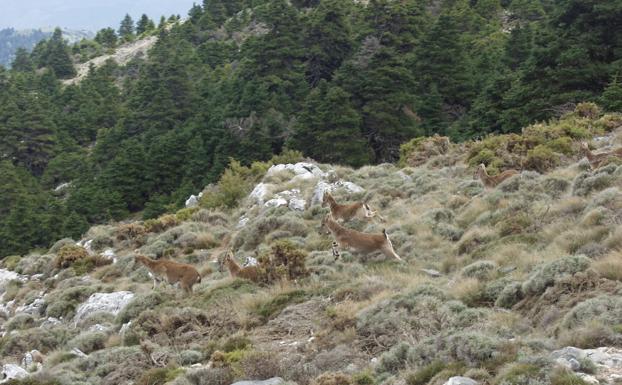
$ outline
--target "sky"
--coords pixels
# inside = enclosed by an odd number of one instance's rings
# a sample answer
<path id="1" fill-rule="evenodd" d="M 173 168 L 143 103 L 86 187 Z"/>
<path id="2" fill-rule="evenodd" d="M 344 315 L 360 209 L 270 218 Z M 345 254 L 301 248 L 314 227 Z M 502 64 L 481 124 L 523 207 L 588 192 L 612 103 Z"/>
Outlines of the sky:
<path id="1" fill-rule="evenodd" d="M 42 28 L 59 26 L 63 28 L 76 29 L 86 29 L 94 32 L 105 27 L 112 27 L 117 28 L 124 15 L 128 12 L 136 21 L 144 12 L 157 22 L 161 15 L 179 14 L 184 18 L 193 3 L 200 3 L 200 0 L 0 0 L 0 29 L 11 27 L 17 29 Z"/>

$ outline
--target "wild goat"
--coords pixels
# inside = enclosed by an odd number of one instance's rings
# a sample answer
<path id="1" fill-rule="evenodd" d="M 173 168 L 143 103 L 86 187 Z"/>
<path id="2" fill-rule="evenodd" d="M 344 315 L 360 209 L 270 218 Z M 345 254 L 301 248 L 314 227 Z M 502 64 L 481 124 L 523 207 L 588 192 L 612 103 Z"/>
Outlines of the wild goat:
<path id="1" fill-rule="evenodd" d="M 513 169 L 503 171 L 503 172 L 497 175 L 493 176 L 488 175 L 486 170 L 486 166 L 482 163 L 477 167 L 474 177 L 479 177 L 485 187 L 490 188 L 496 187 L 499 184 L 514 175 L 517 175 L 519 172 Z"/>
<path id="2" fill-rule="evenodd" d="M 189 294 L 191 294 L 193 285 L 201 282 L 201 276 L 194 266 L 188 264 L 180 263 L 168 260 L 154 260 L 142 255 L 136 255 L 136 260 L 146 266 L 150 271 L 154 280 L 154 284 L 153 288 L 155 289 L 157 281 L 163 282 L 164 278 L 172 285 L 179 282 L 182 289 Z"/>
<path id="3" fill-rule="evenodd" d="M 342 220 L 344 223 L 356 217 L 362 218 L 368 220 L 376 216 L 377 212 L 371 210 L 368 204 L 359 201 L 351 204 L 338 204 L 329 192 L 324 192 L 322 206 L 323 207 L 329 206 L 332 217 L 336 220 Z"/>
<path id="4" fill-rule="evenodd" d="M 581 142 L 581 150 L 583 154 L 589 161 L 592 168 L 596 168 L 600 166 L 606 160 L 611 157 L 615 157 L 622 158 L 622 148 L 618 148 L 609 152 L 604 152 L 596 154 L 592 153 L 593 152 L 589 149 L 589 145 L 585 142 Z"/>
<path id="5" fill-rule="evenodd" d="M 258 267 L 254 265 L 245 267 L 241 266 L 235 261 L 233 253 L 230 249 L 222 259 L 219 264 L 219 271 L 224 271 L 224 265 L 226 265 L 232 277 L 246 279 L 254 282 L 258 282 L 260 280 Z"/>
<path id="6" fill-rule="evenodd" d="M 396 253 L 385 229 L 383 229 L 382 234 L 373 234 L 365 233 L 350 229 L 342 226 L 332 218 L 331 214 L 327 214 L 322 220 L 321 225 L 327 228 L 328 232 L 331 233 L 340 247 L 347 247 L 366 254 L 378 251 L 382 252 L 385 256 L 395 258 L 400 261 L 403 261 Z M 333 257 L 339 258 L 339 252 L 333 243 Z"/>

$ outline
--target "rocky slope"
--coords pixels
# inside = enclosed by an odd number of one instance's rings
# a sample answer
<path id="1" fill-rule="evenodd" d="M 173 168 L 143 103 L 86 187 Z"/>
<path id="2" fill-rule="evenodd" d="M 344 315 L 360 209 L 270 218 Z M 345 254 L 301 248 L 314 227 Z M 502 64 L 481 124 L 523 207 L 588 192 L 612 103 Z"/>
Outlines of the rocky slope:
<path id="1" fill-rule="evenodd" d="M 622 167 L 614 160 L 594 170 L 581 156 L 568 156 L 548 172 L 524 171 L 492 189 L 485 189 L 464 160 L 471 145 L 451 145 L 412 168 L 386 164 L 353 169 L 308 161 L 278 164 L 257 164 L 236 174 L 242 182 L 207 187 L 200 197 L 189 197 L 186 209 L 148 221 L 95 226 L 80 240 L 61 240 L 49 250 L 4 259 L 0 277 L 0 348 L 6 377 L 30 377 L 31 383 L 92 384 L 230 384 L 239 380 L 266 380 L 304 384 L 614 384 L 622 379 L 622 227 Z M 343 251 L 338 261 L 331 254 L 331 238 L 318 226 L 327 210 L 320 205 L 324 191 L 331 191 L 338 201 L 366 200 L 385 220 L 355 220 L 347 226 L 366 232 L 378 232 L 385 228 L 404 263 L 387 260 L 381 255 L 364 256 Z M 153 289 L 147 269 L 133 260 L 137 253 L 194 264 L 204 276 L 189 297 L 178 288 L 169 285 Z M 258 261 L 267 278 L 259 283 L 234 278 L 218 262 L 230 247 L 239 263 Z M 212 209 L 215 198 L 232 195 L 239 187 L 246 195 L 236 207 L 224 210 Z M 619 147 L 622 141 L 619 128 L 592 142 L 602 149 Z M 279 257 L 287 263 L 269 270 Z M 303 258 L 304 268 L 291 270 Z"/>

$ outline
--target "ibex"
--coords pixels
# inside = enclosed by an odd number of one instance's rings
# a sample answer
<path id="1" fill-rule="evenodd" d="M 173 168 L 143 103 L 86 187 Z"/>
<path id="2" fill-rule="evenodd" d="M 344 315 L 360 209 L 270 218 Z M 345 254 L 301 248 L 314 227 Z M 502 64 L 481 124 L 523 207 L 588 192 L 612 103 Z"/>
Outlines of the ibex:
<path id="1" fill-rule="evenodd" d="M 622 158 L 622 148 L 618 148 L 609 152 L 604 152 L 596 154 L 592 153 L 587 142 L 581 142 L 581 150 L 590 163 L 591 167 L 595 168 L 599 167 L 602 163 L 610 157 L 615 157 Z"/>
<path id="2" fill-rule="evenodd" d="M 382 252 L 385 256 L 395 258 L 400 261 L 403 261 L 396 253 L 385 229 L 379 234 L 373 234 L 365 233 L 350 229 L 342 226 L 332 218 L 331 214 L 327 214 L 322 220 L 321 225 L 327 229 L 333 236 L 340 247 L 347 247 L 366 254 L 378 251 Z M 333 242 L 333 257 L 339 258 L 339 253 Z"/>
<path id="3" fill-rule="evenodd" d="M 492 176 L 488 175 L 486 170 L 486 166 L 482 163 L 477 167 L 474 177 L 479 177 L 482 182 L 487 188 L 491 188 L 495 187 L 502 182 L 510 177 L 519 173 L 517 170 L 512 169 L 504 171 L 498 175 Z"/>
<path id="4" fill-rule="evenodd" d="M 341 220 L 346 222 L 356 217 L 368 220 L 376 216 L 377 212 L 371 210 L 368 204 L 360 201 L 350 204 L 338 204 L 330 193 L 331 192 L 324 192 L 322 206 L 323 207 L 329 206 L 332 217 L 336 220 Z M 380 219 L 383 219 L 379 216 Z"/>
<path id="5" fill-rule="evenodd" d="M 222 259 L 219 264 L 219 271 L 224 271 L 224 265 L 226 265 L 232 277 L 246 279 L 255 282 L 259 282 L 260 279 L 258 267 L 254 265 L 242 267 L 234 260 L 233 252 L 229 250 Z"/>
<path id="6" fill-rule="evenodd" d="M 192 265 L 166 260 L 154 260 L 142 255 L 136 255 L 136 260 L 146 266 L 150 271 L 154 280 L 154 284 L 153 288 L 155 289 L 157 281 L 163 281 L 164 277 L 172 285 L 179 282 L 182 289 L 189 294 L 191 294 L 193 285 L 201 282 L 201 276 L 197 270 Z"/>

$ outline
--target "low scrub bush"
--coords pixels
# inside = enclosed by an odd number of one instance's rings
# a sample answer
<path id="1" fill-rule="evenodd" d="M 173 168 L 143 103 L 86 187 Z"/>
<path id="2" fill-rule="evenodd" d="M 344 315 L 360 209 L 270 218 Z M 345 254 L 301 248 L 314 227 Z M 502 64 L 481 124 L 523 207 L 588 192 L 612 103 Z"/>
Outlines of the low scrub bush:
<path id="1" fill-rule="evenodd" d="M 155 219 L 149 219 L 144 222 L 144 231 L 151 233 L 159 233 L 176 226 L 179 224 L 179 221 L 175 215 L 171 214 L 167 214 Z"/>
<path id="2" fill-rule="evenodd" d="M 443 331 L 466 328 L 479 322 L 487 316 L 483 309 L 471 309 L 458 301 L 449 301 L 445 298 L 437 296 L 438 289 L 428 290 L 429 286 L 423 286 L 424 290 L 414 290 L 377 303 L 364 310 L 357 315 L 356 330 L 363 344 L 372 351 L 381 351 L 395 345 L 407 335 L 409 339 L 418 340 L 437 335 Z"/>
<path id="3" fill-rule="evenodd" d="M 315 378 L 311 383 L 311 385 L 352 385 L 353 383 L 351 377 L 345 374 L 341 373 L 325 373 Z"/>
<path id="4" fill-rule="evenodd" d="M 486 280 L 491 278 L 497 268 L 497 264 L 491 261 L 481 260 L 483 261 L 477 261 L 467 266 L 462 269 L 462 275 L 466 277 L 473 278 L 480 280 Z"/>
<path id="5" fill-rule="evenodd" d="M 181 368 L 155 368 L 149 370 L 142 374 L 138 380 L 133 384 L 138 385 L 163 385 L 172 381 L 176 378 L 184 373 L 184 370 Z"/>
<path id="6" fill-rule="evenodd" d="M 405 143 L 400 146 L 400 156 L 399 163 L 402 167 L 406 166 L 417 167 L 427 162 L 431 157 L 446 154 L 450 148 L 451 144 L 448 137 L 435 135 L 431 137 L 419 137 Z"/>
<path id="7" fill-rule="evenodd" d="M 546 288 L 555 284 L 555 282 L 566 276 L 572 275 L 578 272 L 586 270 L 590 265 L 590 259 L 584 256 L 568 256 L 543 264 L 537 268 L 522 285 L 522 290 L 525 294 L 533 296 L 538 295 L 544 292 Z"/>
<path id="8" fill-rule="evenodd" d="M 264 253 L 258 258 L 260 275 L 263 281 L 269 283 L 284 280 L 296 280 L 308 276 L 309 272 L 305 265 L 307 256 L 307 253 L 300 249 L 290 242 L 286 241 L 278 241 L 273 244 L 269 253 Z"/>
<path id="9" fill-rule="evenodd" d="M 108 336 L 106 333 L 97 331 L 92 332 L 86 331 L 73 338 L 68 342 L 68 346 L 72 348 L 78 348 L 83 352 L 87 354 L 91 353 L 91 352 L 105 348 L 106 341 L 108 340 Z"/>

